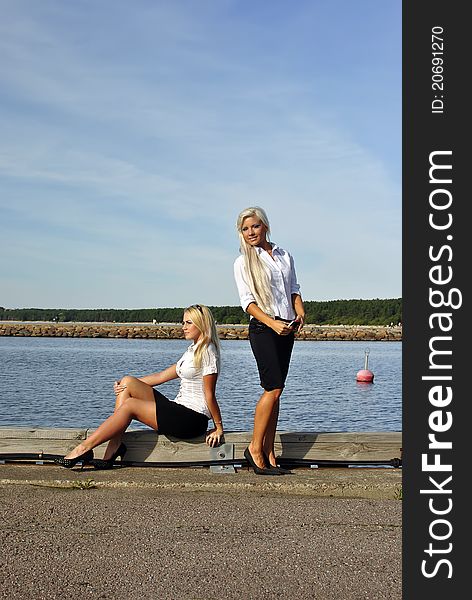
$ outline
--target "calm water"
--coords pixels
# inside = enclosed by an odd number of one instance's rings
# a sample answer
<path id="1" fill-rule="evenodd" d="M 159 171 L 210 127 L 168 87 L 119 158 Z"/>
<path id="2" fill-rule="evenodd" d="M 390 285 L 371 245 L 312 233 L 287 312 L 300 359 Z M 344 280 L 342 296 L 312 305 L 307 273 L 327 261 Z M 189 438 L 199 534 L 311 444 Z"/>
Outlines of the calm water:
<path id="1" fill-rule="evenodd" d="M 161 370 L 176 362 L 189 344 L 184 340 L 83 339 L 0 337 L 0 426 L 65 427 L 95 427 L 111 413 L 114 403 L 113 382 L 125 374 L 138 376 Z M 401 342 L 330 342 L 296 341 L 287 383 L 282 399 L 278 429 L 288 431 L 401 431 Z M 226 430 L 251 430 L 254 406 L 261 392 L 254 360 L 247 341 L 222 341 L 222 372 L 218 382 L 217 393 Z M 370 349 L 369 366 L 375 376 L 373 384 L 360 384 L 355 381 L 356 372 L 364 367 L 364 351 Z M 160 391 L 173 400 L 177 392 L 178 380 L 159 386 Z M 133 421 L 131 428 L 136 429 L 145 427 Z"/>

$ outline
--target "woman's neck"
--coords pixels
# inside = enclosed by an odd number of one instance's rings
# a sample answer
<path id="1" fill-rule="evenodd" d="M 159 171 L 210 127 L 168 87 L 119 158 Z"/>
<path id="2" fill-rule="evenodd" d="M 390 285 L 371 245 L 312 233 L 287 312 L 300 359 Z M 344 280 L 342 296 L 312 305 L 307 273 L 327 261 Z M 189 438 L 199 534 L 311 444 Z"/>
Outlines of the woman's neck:
<path id="1" fill-rule="evenodd" d="M 271 253 L 272 249 L 272 245 L 267 239 L 262 243 L 261 243 L 259 247 L 268 252 Z"/>

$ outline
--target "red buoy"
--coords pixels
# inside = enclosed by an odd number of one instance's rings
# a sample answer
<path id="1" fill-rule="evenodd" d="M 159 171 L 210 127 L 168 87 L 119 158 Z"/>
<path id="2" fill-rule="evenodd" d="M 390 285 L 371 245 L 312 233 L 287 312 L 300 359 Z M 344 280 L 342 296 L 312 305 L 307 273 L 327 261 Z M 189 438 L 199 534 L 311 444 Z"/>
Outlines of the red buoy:
<path id="1" fill-rule="evenodd" d="M 368 360 L 369 352 L 368 348 L 365 352 L 365 362 L 364 369 L 358 371 L 356 378 L 356 382 L 367 383 L 373 383 L 374 375 L 372 371 L 368 369 Z"/>

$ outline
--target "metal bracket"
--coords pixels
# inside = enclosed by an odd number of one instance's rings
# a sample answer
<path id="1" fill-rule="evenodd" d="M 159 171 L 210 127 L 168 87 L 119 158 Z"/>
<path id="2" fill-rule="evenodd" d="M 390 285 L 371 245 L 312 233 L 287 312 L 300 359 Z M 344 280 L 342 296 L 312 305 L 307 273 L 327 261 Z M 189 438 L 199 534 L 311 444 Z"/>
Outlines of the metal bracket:
<path id="1" fill-rule="evenodd" d="M 234 459 L 234 444 L 226 443 L 214 448 L 210 448 L 210 460 L 214 461 L 218 460 L 225 461 Z M 210 472 L 214 473 L 221 474 L 235 473 L 235 469 L 233 465 L 210 465 Z"/>

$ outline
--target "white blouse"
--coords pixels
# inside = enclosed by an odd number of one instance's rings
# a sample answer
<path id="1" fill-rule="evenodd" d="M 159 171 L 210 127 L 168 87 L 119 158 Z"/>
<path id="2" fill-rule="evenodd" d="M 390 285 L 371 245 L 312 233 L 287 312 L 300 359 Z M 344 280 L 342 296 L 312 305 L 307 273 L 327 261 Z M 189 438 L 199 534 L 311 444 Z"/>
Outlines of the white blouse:
<path id="1" fill-rule="evenodd" d="M 195 345 L 193 342 L 176 364 L 176 370 L 177 374 L 181 380 L 179 391 L 174 401 L 183 405 L 197 412 L 204 414 L 211 419 L 211 415 L 206 403 L 203 385 L 203 376 L 209 374 L 218 373 L 219 368 L 218 361 L 218 355 L 214 345 L 210 344 L 204 352 L 202 358 L 202 366 L 199 370 L 194 367 L 193 358 Z"/>
<path id="2" fill-rule="evenodd" d="M 268 268 L 269 278 L 273 300 L 271 307 L 272 317 L 277 316 L 283 319 L 291 320 L 296 317 L 292 302 L 292 294 L 300 294 L 300 287 L 297 280 L 294 263 L 292 256 L 285 250 L 272 243 L 272 258 L 268 252 L 259 247 L 255 248 L 263 262 Z M 250 303 L 257 303 L 248 285 L 243 255 L 241 255 L 234 261 L 234 275 L 242 307 L 245 312 Z"/>

